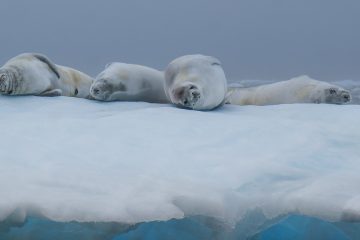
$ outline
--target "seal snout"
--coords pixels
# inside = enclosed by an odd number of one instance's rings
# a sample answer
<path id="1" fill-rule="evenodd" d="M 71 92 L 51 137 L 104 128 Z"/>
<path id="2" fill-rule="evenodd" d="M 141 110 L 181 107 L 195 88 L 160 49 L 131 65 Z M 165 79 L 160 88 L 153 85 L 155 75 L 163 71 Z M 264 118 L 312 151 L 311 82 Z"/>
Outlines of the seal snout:
<path id="1" fill-rule="evenodd" d="M 346 103 L 351 101 L 351 94 L 349 92 L 345 91 L 344 90 L 341 94 L 344 101 Z"/>
<path id="2" fill-rule="evenodd" d="M 12 90 L 8 88 L 10 88 L 9 80 L 6 74 L 1 74 L 0 77 L 0 91 L 3 93 L 7 93 L 11 94 Z"/>
<path id="3" fill-rule="evenodd" d="M 91 93 L 94 95 L 98 95 L 100 93 L 100 89 L 96 87 L 94 87 L 93 89 L 92 87 Z"/>
<path id="4" fill-rule="evenodd" d="M 103 83 L 98 83 L 100 82 L 93 84 L 90 89 L 90 93 L 92 96 L 93 97 L 98 100 L 106 100 L 108 97 L 108 92 L 107 85 Z"/>
<path id="5" fill-rule="evenodd" d="M 194 107 L 200 98 L 201 96 L 200 92 L 197 86 L 191 84 L 189 85 L 183 86 L 176 88 L 172 90 L 173 96 L 175 101 L 174 102 L 188 108 L 194 108 Z"/>
<path id="6" fill-rule="evenodd" d="M 99 86 L 93 86 L 92 88 L 91 86 L 90 92 L 91 96 L 98 100 L 104 100 L 106 99 L 106 95 Z"/>
<path id="7" fill-rule="evenodd" d="M 91 96 L 92 94 L 95 97 L 101 95 L 103 91 L 103 84 L 102 84 L 98 82 L 97 83 L 93 83 L 90 89 Z"/>

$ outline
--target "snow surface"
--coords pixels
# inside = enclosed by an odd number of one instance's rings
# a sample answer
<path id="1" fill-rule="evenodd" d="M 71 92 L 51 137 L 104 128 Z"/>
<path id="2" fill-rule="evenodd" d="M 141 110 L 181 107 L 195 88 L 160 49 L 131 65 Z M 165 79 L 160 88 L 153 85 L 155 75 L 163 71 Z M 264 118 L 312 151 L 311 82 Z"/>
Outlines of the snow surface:
<path id="1" fill-rule="evenodd" d="M 202 112 L 181 109 L 165 104 L 131 103 L 118 102 L 106 103 L 73 98 L 10 97 L 2 96 L 0 100 L 0 123 L 2 135 L 0 143 L 0 220 L 5 218 L 16 209 L 30 209 L 58 221 L 100 221 L 135 222 L 180 218 L 187 215 L 200 215 L 216 217 L 229 222 L 236 222 L 250 209 L 259 207 L 269 216 L 295 211 L 303 214 L 336 220 L 341 219 L 344 214 L 360 215 L 360 105 L 333 105 L 302 104 L 270 106 L 225 106 L 214 111 Z"/>

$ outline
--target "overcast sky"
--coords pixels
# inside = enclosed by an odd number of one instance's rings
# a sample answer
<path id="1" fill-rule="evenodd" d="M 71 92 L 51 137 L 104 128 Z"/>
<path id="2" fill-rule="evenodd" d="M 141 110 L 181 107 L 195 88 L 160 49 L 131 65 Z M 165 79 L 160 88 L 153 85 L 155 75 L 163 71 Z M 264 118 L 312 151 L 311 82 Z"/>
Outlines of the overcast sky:
<path id="1" fill-rule="evenodd" d="M 0 60 L 2 64 L 11 57 L 23 52 L 39 52 L 49 56 L 56 63 L 77 68 L 93 76 L 102 71 L 107 62 L 118 61 L 141 64 L 162 69 L 173 59 L 181 55 L 199 53 L 215 56 L 220 59 L 229 79 L 236 80 L 246 79 L 281 80 L 305 73 L 320 80 L 336 80 L 349 79 L 360 80 L 360 0 L 175 0 L 45 0 L 1 0 L 1 15 Z"/>

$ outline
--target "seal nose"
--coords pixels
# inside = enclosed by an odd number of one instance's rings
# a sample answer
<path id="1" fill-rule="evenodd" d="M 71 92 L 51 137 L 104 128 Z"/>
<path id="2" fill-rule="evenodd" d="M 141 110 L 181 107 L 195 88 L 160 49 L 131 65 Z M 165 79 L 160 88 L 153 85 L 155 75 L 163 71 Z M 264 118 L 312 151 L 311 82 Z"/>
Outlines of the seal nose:
<path id="1" fill-rule="evenodd" d="M 95 95 L 97 95 L 101 92 L 100 91 L 99 89 L 95 87 L 95 88 L 92 89 L 92 93 Z"/>
<path id="2" fill-rule="evenodd" d="M 200 97 L 200 93 L 196 91 L 194 91 L 190 94 L 192 94 L 192 98 L 195 99 L 199 99 Z"/>

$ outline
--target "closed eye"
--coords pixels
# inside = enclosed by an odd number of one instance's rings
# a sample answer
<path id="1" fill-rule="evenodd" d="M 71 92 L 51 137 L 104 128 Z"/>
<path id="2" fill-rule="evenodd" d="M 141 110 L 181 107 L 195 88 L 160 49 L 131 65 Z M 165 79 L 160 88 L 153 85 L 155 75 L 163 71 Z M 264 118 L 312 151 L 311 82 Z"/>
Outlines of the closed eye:
<path id="1" fill-rule="evenodd" d="M 210 65 L 217 66 L 221 66 L 221 64 L 217 62 L 215 62 Z"/>

